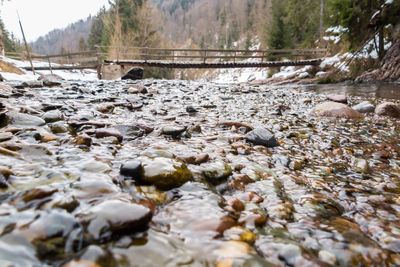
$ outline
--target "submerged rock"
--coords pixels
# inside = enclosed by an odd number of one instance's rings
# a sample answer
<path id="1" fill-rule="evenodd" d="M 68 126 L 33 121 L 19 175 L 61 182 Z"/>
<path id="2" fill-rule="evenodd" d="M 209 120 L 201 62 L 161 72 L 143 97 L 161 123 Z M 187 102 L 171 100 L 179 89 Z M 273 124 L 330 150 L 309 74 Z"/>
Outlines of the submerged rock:
<path id="1" fill-rule="evenodd" d="M 246 136 L 246 140 L 251 143 L 255 145 L 260 145 L 268 147 L 274 147 L 279 146 L 279 144 L 275 137 L 270 131 L 263 128 L 256 128 L 248 133 Z"/>
<path id="2" fill-rule="evenodd" d="M 358 112 L 344 104 L 333 102 L 325 102 L 321 104 L 320 104 L 315 107 L 313 111 L 315 115 L 325 117 L 343 118 L 352 119 L 358 119 L 362 118 L 362 115 Z"/>
<path id="3" fill-rule="evenodd" d="M 376 107 L 375 114 L 381 116 L 386 116 L 396 118 L 400 118 L 400 106 L 392 102 L 384 102 Z"/>
<path id="4" fill-rule="evenodd" d="M 158 188 L 162 190 L 168 190 L 182 185 L 191 180 L 193 175 L 184 163 L 179 162 L 172 159 L 158 157 L 153 159 L 147 158 L 141 158 L 143 168 L 142 173 L 142 179 L 138 182 L 143 182 L 154 185 Z"/>
<path id="5" fill-rule="evenodd" d="M 41 117 L 47 122 L 45 123 L 50 123 L 59 121 L 63 120 L 63 114 L 58 110 L 52 110 L 47 112 Z"/>
<path id="6" fill-rule="evenodd" d="M 105 240 L 109 239 L 113 236 L 123 234 L 131 234 L 146 230 L 152 217 L 152 214 L 148 208 L 137 204 L 124 202 L 119 200 L 107 200 L 91 208 L 82 216 L 81 220 L 83 224 L 87 225 L 87 230 L 95 240 Z"/>

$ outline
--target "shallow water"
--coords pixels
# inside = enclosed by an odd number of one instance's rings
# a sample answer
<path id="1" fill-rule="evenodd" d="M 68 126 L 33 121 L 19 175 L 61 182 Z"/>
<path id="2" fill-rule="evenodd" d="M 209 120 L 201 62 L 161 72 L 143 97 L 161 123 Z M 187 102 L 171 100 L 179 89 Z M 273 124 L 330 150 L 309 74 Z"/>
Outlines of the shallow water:
<path id="1" fill-rule="evenodd" d="M 367 100 L 377 105 L 385 98 L 399 102 L 398 84 L 362 85 L 280 86 L 224 85 L 183 81 L 146 80 L 135 82 L 64 82 L 61 86 L 36 88 L 11 88 L 11 92 L 2 95 L 3 109 L 1 113 L 0 146 L 0 266 L 282 266 L 400 266 L 400 149 L 399 145 L 400 127 L 398 120 L 369 114 L 357 121 L 315 117 L 311 111 L 317 104 L 326 100 L 325 94 L 338 92 L 349 94 L 349 106 Z M 275 147 L 253 145 L 244 138 L 256 126 L 269 130 L 280 144 Z"/>

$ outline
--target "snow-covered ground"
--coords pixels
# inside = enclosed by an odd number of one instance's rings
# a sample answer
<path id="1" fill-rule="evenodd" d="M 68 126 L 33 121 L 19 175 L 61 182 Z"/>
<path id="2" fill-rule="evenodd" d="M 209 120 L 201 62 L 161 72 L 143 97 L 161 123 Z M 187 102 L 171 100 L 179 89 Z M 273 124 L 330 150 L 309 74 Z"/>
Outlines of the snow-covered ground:
<path id="1" fill-rule="evenodd" d="M 94 70 L 86 69 L 84 70 L 53 70 L 53 74 L 55 74 L 61 77 L 66 80 L 81 80 L 90 81 L 97 80 L 97 72 Z M 46 74 L 50 74 L 51 72 L 50 70 L 42 71 L 37 71 L 35 76 L 32 71 L 26 71 L 22 70 L 23 74 L 20 75 L 15 73 L 5 72 L 0 72 L 1 76 L 5 79 L 9 81 L 24 81 L 37 80 L 41 75 Z M 13 65 L 19 68 L 30 66 L 30 63 L 27 61 L 23 61 L 12 59 L 6 57 L 0 56 L 0 60 Z M 48 66 L 48 62 L 33 61 L 34 66 L 39 67 Z M 57 64 L 52 64 L 52 66 L 57 66 Z"/>

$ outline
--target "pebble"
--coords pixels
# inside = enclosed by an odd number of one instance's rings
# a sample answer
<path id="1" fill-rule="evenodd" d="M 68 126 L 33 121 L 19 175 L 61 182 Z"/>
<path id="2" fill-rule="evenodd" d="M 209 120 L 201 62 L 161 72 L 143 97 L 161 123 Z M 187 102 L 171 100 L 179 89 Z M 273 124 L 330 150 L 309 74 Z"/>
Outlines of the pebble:
<path id="1" fill-rule="evenodd" d="M 186 131 L 187 128 L 182 126 L 172 125 L 170 126 L 164 126 L 162 129 L 162 134 L 171 136 L 176 138 L 177 137 Z"/>
<path id="2" fill-rule="evenodd" d="M 373 105 L 368 101 L 364 101 L 352 107 L 352 108 L 360 113 L 370 113 L 375 111 L 375 106 Z"/>
<path id="3" fill-rule="evenodd" d="M 142 163 L 138 160 L 132 160 L 122 164 L 120 170 L 120 174 L 125 176 L 135 178 L 141 180 L 142 172 L 143 172 Z"/>
<path id="4" fill-rule="evenodd" d="M 333 102 L 325 102 L 321 104 L 320 104 L 315 107 L 313 111 L 317 116 L 328 117 L 340 118 L 353 119 L 361 119 L 363 116 L 358 112 L 344 104 Z"/>

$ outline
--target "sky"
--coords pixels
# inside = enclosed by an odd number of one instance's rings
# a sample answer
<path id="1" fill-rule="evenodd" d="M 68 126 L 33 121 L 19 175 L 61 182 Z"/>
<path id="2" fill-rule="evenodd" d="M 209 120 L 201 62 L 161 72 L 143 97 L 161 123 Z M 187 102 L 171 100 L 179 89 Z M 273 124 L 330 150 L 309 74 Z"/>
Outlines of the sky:
<path id="1" fill-rule="evenodd" d="M 69 24 L 85 18 L 90 15 L 95 15 L 102 6 L 108 6 L 108 0 L 13 0 L 9 1 L 5 1 L 2 5 L 0 3 L 0 15 L 3 20 L 7 30 L 15 34 L 16 37 L 22 40 L 22 37 L 18 22 L 17 9 L 21 19 L 28 42 L 33 41 L 54 29 L 66 27 Z"/>

